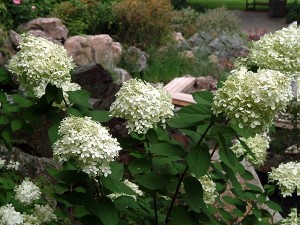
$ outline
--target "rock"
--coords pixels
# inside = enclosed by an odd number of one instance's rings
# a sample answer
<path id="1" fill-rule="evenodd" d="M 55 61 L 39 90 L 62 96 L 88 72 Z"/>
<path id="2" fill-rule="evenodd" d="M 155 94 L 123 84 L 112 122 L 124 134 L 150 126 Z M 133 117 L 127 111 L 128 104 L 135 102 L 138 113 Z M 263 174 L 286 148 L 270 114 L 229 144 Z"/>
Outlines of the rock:
<path id="1" fill-rule="evenodd" d="M 208 77 L 198 77 L 195 79 L 196 89 L 199 90 L 205 90 L 209 91 L 216 90 L 217 88 L 217 83 L 218 81 L 211 76 L 206 76 Z"/>
<path id="2" fill-rule="evenodd" d="M 93 109 L 98 110 L 109 110 L 111 104 L 115 101 L 116 97 L 115 98 L 116 93 L 120 90 L 121 86 L 120 84 L 115 83 L 111 83 L 111 84 L 107 86 L 104 93 L 101 98 L 97 99 L 93 105 L 92 106 Z"/>
<path id="3" fill-rule="evenodd" d="M 121 43 L 117 42 L 113 42 L 112 45 L 113 56 L 114 60 L 114 64 L 116 65 L 120 62 L 123 51 Z"/>
<path id="4" fill-rule="evenodd" d="M 13 30 L 11 30 L 10 29 L 9 34 L 10 41 L 13 47 L 17 50 L 17 46 L 18 47 L 22 37 L 20 37 L 22 36 Z"/>
<path id="5" fill-rule="evenodd" d="M 176 43 L 177 47 L 185 49 L 190 49 L 190 47 L 188 43 L 183 36 L 182 33 L 178 32 L 173 32 L 172 37 L 173 35 L 173 39 Z"/>
<path id="6" fill-rule="evenodd" d="M 46 170 L 46 169 L 50 167 L 61 168 L 61 164 L 57 162 L 50 158 L 37 157 L 26 153 L 24 152 L 20 149 L 16 147 L 13 147 L 11 152 L 8 151 L 4 146 L 0 146 L 0 157 L 4 159 L 8 162 L 19 162 L 19 169 L 18 171 L 22 177 L 29 177 L 33 178 L 44 177 L 51 179 Z"/>
<path id="7" fill-rule="evenodd" d="M 113 42 L 112 38 L 108 35 L 101 34 L 101 35 L 76 36 L 71 36 L 73 37 L 68 38 L 64 45 L 66 49 L 73 58 L 74 62 L 77 66 L 81 66 L 92 63 L 100 64 L 107 70 L 112 70 L 115 66 L 115 61 L 119 61 L 118 56 L 120 49 L 117 44 Z"/>
<path id="8" fill-rule="evenodd" d="M 17 32 L 20 33 L 28 32 L 36 36 L 43 37 L 49 40 L 51 40 L 55 42 L 64 43 L 67 38 L 68 33 L 68 29 L 63 25 L 60 19 L 56 18 L 36 18 L 26 23 L 21 25 L 17 28 Z"/>
<path id="9" fill-rule="evenodd" d="M 105 92 L 106 87 L 112 83 L 113 81 L 111 74 L 103 68 L 100 64 L 93 63 L 83 66 L 77 67 L 75 71 L 72 75 L 72 81 L 79 84 L 82 88 L 90 92 L 91 94 L 91 98 L 101 98 L 102 96 Z"/>
<path id="10" fill-rule="evenodd" d="M 147 53 L 143 51 L 136 47 L 132 46 L 128 48 L 125 54 L 125 55 L 124 59 L 126 64 L 130 66 L 135 72 L 142 72 L 146 70 L 148 66 L 147 59 L 148 61 L 149 56 Z"/>
<path id="11" fill-rule="evenodd" d="M 188 50 L 181 52 L 180 55 L 182 57 L 185 59 L 193 61 L 195 60 L 195 56 L 192 51 Z"/>
<path id="12" fill-rule="evenodd" d="M 115 82 L 119 84 L 121 84 L 126 81 L 130 79 L 132 79 L 132 78 L 127 71 L 121 68 L 115 68 L 114 71 L 113 71 L 116 77 L 116 78 Z"/>

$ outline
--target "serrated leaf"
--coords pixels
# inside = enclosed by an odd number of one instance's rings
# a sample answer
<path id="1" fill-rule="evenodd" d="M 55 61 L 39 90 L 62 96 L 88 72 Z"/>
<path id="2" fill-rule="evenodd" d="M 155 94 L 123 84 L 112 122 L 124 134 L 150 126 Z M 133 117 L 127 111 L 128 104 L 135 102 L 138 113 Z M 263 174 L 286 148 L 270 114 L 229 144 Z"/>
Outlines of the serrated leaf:
<path id="1" fill-rule="evenodd" d="M 129 187 L 120 181 L 119 180 L 115 180 L 110 177 L 104 177 L 104 176 L 100 178 L 102 183 L 103 187 L 111 191 L 112 192 L 119 193 L 123 193 L 129 195 L 135 195 L 134 191 Z"/>
<path id="2" fill-rule="evenodd" d="M 79 90 L 75 91 L 69 91 L 67 92 L 69 101 L 72 103 L 77 105 L 86 107 L 90 108 L 91 106 L 89 102 L 89 98 L 90 94 L 88 91 L 84 90 Z"/>
<path id="3" fill-rule="evenodd" d="M 134 175 L 147 172 L 148 171 L 150 171 L 151 167 L 151 165 L 149 161 L 145 159 L 141 158 L 136 158 L 138 159 L 133 159 L 128 166 L 129 171 Z"/>
<path id="4" fill-rule="evenodd" d="M 101 123 L 108 122 L 112 117 L 110 116 L 110 112 L 105 110 L 92 110 L 94 111 L 90 111 L 84 115 L 92 118 L 92 119 Z"/>
<path id="5" fill-rule="evenodd" d="M 12 141 L 12 135 L 10 130 L 8 129 L 6 129 L 2 131 L 2 136 L 5 142 L 9 145 L 11 145 Z"/>
<path id="6" fill-rule="evenodd" d="M 136 179 L 137 183 L 146 188 L 153 190 L 157 190 L 164 189 L 170 182 L 170 178 L 168 175 L 162 174 L 151 173 L 147 173 L 140 176 L 140 177 Z"/>
<path id="7" fill-rule="evenodd" d="M 280 205 L 277 203 L 273 201 L 265 201 L 264 204 L 268 206 L 270 209 L 281 212 L 283 211 Z"/>
<path id="8" fill-rule="evenodd" d="M 55 124 L 51 126 L 48 130 L 48 136 L 50 140 L 51 145 L 53 145 L 59 138 L 58 129 L 59 131 L 59 124 Z"/>
<path id="9" fill-rule="evenodd" d="M 209 148 L 207 145 L 203 145 L 200 147 L 196 146 L 191 149 L 187 157 L 187 162 L 190 169 L 192 173 L 193 173 L 198 177 L 200 177 L 207 174 L 208 169 L 211 163 L 210 157 Z"/>
<path id="10" fill-rule="evenodd" d="M 205 91 L 198 91 L 193 93 L 192 92 L 192 96 L 195 101 L 200 104 L 205 104 L 210 106 L 213 101 L 213 97 L 214 97 L 212 93 L 213 92 Z"/>
<path id="11" fill-rule="evenodd" d="M 0 125 L 5 125 L 10 123 L 10 119 L 5 116 L 0 116 Z"/>
<path id="12" fill-rule="evenodd" d="M 172 214 L 171 215 L 174 220 L 176 225 L 181 225 L 185 224 L 192 225 L 197 225 L 199 224 L 197 220 L 190 211 L 189 213 L 188 210 L 185 208 L 181 206 L 178 207 L 176 207 L 172 210 Z"/>
<path id="13" fill-rule="evenodd" d="M 11 125 L 12 132 L 16 131 L 22 128 L 23 124 L 24 121 L 22 119 L 14 118 L 16 119 L 12 119 L 10 126 Z"/>
<path id="14" fill-rule="evenodd" d="M 186 156 L 187 153 L 185 151 L 182 147 L 178 145 L 174 145 L 169 143 L 157 143 L 159 144 L 154 144 L 149 147 L 149 149 L 151 152 L 152 153 L 164 156 L 170 156 L 175 157 L 179 159 L 180 159 Z"/>
<path id="15" fill-rule="evenodd" d="M 199 180 L 194 177 L 186 177 L 184 181 L 185 198 L 186 202 L 188 205 L 194 212 L 199 213 L 202 205 L 204 204 L 203 199 L 203 189 L 199 181 Z"/>
<path id="16" fill-rule="evenodd" d="M 95 200 L 92 205 L 93 206 L 88 209 L 94 214 L 92 215 L 98 216 L 103 224 L 106 225 L 117 225 L 118 223 L 118 214 L 114 204 L 109 198 L 108 198 L 105 197 L 98 200 Z"/>
<path id="17" fill-rule="evenodd" d="M 205 105 L 198 104 L 194 104 L 182 108 L 178 113 L 178 114 L 168 121 L 169 126 L 170 126 L 174 128 L 184 128 L 199 125 L 200 122 L 211 117 L 212 116 L 212 112 L 210 108 Z"/>
<path id="18" fill-rule="evenodd" d="M 72 116 L 81 117 L 82 116 L 80 112 L 76 109 L 71 107 L 68 107 L 66 111 L 66 112 L 68 116 Z"/>
<path id="19" fill-rule="evenodd" d="M 33 105 L 32 101 L 22 96 L 15 94 L 16 95 L 12 95 L 12 97 L 15 103 L 16 103 L 21 107 L 29 107 Z"/>

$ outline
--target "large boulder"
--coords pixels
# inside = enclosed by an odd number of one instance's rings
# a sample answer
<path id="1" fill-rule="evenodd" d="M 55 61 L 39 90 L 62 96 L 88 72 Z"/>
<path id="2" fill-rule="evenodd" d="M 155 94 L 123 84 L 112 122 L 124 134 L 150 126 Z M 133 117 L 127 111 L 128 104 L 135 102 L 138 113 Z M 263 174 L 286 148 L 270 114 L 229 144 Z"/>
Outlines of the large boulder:
<path id="1" fill-rule="evenodd" d="M 119 61 L 122 53 L 122 48 L 120 44 L 112 41 L 114 40 L 108 35 L 104 34 L 98 35 L 76 36 L 69 37 L 64 45 L 66 49 L 72 57 L 74 61 L 77 66 L 81 66 L 92 63 L 100 64 L 107 70 L 111 70 L 115 67 L 115 63 Z"/>
<path id="2" fill-rule="evenodd" d="M 92 100 L 91 101 L 94 109 L 103 109 L 107 110 L 115 99 L 115 94 L 120 88 L 120 84 L 113 83 L 112 75 L 100 65 L 102 64 L 91 63 L 83 66 L 77 67 L 75 71 L 72 75 L 72 81 L 79 84 L 82 88 L 90 92 Z"/>
<path id="3" fill-rule="evenodd" d="M 36 36 L 45 38 L 54 42 L 63 43 L 64 43 L 67 38 L 68 33 L 68 29 L 63 25 L 60 19 L 56 18 L 36 18 L 26 23 L 21 25 L 17 28 L 17 32 L 20 33 L 30 33 Z"/>
<path id="4" fill-rule="evenodd" d="M 149 56 L 147 53 L 136 47 L 132 46 L 130 46 L 126 51 L 124 59 L 126 64 L 135 72 L 142 72 L 146 70 L 148 66 L 148 62 Z"/>

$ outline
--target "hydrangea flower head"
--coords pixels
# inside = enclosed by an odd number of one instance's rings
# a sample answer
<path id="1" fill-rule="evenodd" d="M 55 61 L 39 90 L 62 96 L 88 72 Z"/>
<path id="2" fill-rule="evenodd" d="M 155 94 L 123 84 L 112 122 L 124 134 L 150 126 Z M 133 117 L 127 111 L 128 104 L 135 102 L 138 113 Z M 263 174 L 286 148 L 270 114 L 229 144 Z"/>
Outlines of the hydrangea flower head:
<path id="1" fill-rule="evenodd" d="M 107 129 L 97 122 L 88 117 L 81 118 L 79 117 L 70 116 L 62 120 L 60 124 L 59 131 L 60 138 L 54 143 L 53 149 L 53 153 L 61 163 L 73 158 L 77 162 L 77 166 L 90 176 L 93 177 L 98 175 L 102 175 L 106 176 L 111 173 L 109 163 L 114 160 L 121 148 L 115 138 L 112 138 Z"/>
<path id="2" fill-rule="evenodd" d="M 256 166 L 260 166 L 263 165 L 266 159 L 267 154 L 267 150 L 269 147 L 270 137 L 265 133 L 261 134 L 256 134 L 254 137 L 250 137 L 246 139 L 245 138 L 241 138 L 251 150 L 255 156 L 257 158 L 254 158 L 249 154 L 247 152 L 240 142 L 236 142 L 231 148 L 234 153 L 239 157 L 245 154 L 246 154 L 246 159 L 252 163 Z"/>
<path id="3" fill-rule="evenodd" d="M 113 116 L 123 118 L 127 120 L 127 127 L 129 130 L 129 132 L 136 132 L 141 134 L 145 134 L 149 129 L 156 127 L 158 123 L 164 124 L 166 119 L 170 118 L 174 115 L 173 110 L 174 108 L 171 97 L 168 92 L 164 90 L 162 86 L 156 88 L 149 84 L 143 81 L 135 79 L 132 79 L 125 82 L 119 91 L 116 95 L 117 97 L 115 101 L 110 108 L 110 112 Z"/>
<path id="4" fill-rule="evenodd" d="M 41 195 L 41 192 L 39 188 L 32 182 L 27 179 L 25 179 L 20 185 L 16 186 L 14 190 L 15 192 L 15 198 L 22 203 L 26 205 L 29 205 L 33 203 L 34 201 L 39 199 Z"/>
<path id="5" fill-rule="evenodd" d="M 37 218 L 40 223 L 47 223 L 57 219 L 56 215 L 54 213 L 54 209 L 52 208 L 48 205 L 35 205 L 35 207 L 33 211 L 33 215 Z"/>
<path id="6" fill-rule="evenodd" d="M 282 163 L 277 167 L 279 168 L 272 168 L 272 170 L 269 174 L 269 180 L 274 182 L 278 185 L 280 190 L 283 197 L 290 196 L 292 196 L 293 191 L 297 191 L 297 195 L 300 196 L 300 163 L 298 162 L 290 162 L 286 163 Z"/>
<path id="7" fill-rule="evenodd" d="M 0 224 L 3 225 L 22 225 L 23 223 L 23 219 L 22 214 L 16 211 L 12 205 L 13 204 L 7 204 L 1 207 L 0 208 Z"/>
<path id="8" fill-rule="evenodd" d="M 38 97 L 45 92 L 45 88 L 49 82 L 50 83 L 60 88 L 63 83 L 67 83 L 71 82 L 71 78 L 70 71 L 73 70 L 74 66 L 72 59 L 68 55 L 66 51 L 63 46 L 59 45 L 40 37 L 36 37 L 30 34 L 26 34 L 22 36 L 22 40 L 19 46 L 20 50 L 9 62 L 8 68 L 12 73 L 16 74 L 21 85 L 27 92 L 33 91 L 36 96 Z"/>
<path id="9" fill-rule="evenodd" d="M 296 73 L 300 74 L 300 60 L 299 62 L 300 54 L 300 29 L 297 25 L 297 23 L 293 23 L 287 27 L 273 33 L 266 34 L 260 38 L 261 39 L 253 43 L 253 45 L 250 49 L 250 53 L 248 57 L 250 61 L 255 63 L 259 67 L 264 69 L 268 69 L 277 70 L 283 73 L 290 74 L 292 75 Z"/>
<path id="10" fill-rule="evenodd" d="M 224 113 L 227 119 L 230 119 L 231 123 L 236 124 L 241 128 L 246 128 L 250 129 L 255 133 L 260 133 L 266 131 L 273 122 L 276 113 L 284 109 L 293 97 L 290 83 L 292 79 L 277 71 L 267 70 L 260 70 L 256 73 L 251 72 L 242 67 L 238 70 L 232 71 L 225 82 L 223 87 L 217 91 L 214 97 L 213 105 L 212 107 L 214 114 Z"/>
<path id="11" fill-rule="evenodd" d="M 214 181 L 207 175 L 205 175 L 197 179 L 200 181 L 200 182 L 202 186 L 203 190 L 203 199 L 206 204 L 213 204 L 215 201 L 216 196 L 217 198 L 216 189 L 216 185 Z"/>
<path id="12" fill-rule="evenodd" d="M 286 218 L 281 221 L 280 220 L 280 225 L 299 225 L 300 223 L 300 213 L 297 217 L 297 208 L 292 208 L 290 213 L 287 218 Z"/>

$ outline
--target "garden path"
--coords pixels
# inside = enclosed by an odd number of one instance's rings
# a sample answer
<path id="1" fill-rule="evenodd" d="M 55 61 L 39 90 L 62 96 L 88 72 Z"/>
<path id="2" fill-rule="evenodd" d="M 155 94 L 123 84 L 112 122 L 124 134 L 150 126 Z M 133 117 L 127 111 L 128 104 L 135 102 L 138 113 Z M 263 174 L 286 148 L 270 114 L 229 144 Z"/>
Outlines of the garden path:
<path id="1" fill-rule="evenodd" d="M 279 30 L 280 30 L 284 27 L 287 27 L 288 25 L 286 22 L 285 17 L 273 17 L 269 16 L 269 13 L 264 11 L 263 12 L 259 11 L 234 11 L 239 17 L 241 21 L 241 30 L 248 34 L 251 30 L 252 34 L 257 30 L 257 33 L 268 32 L 273 32 Z"/>

